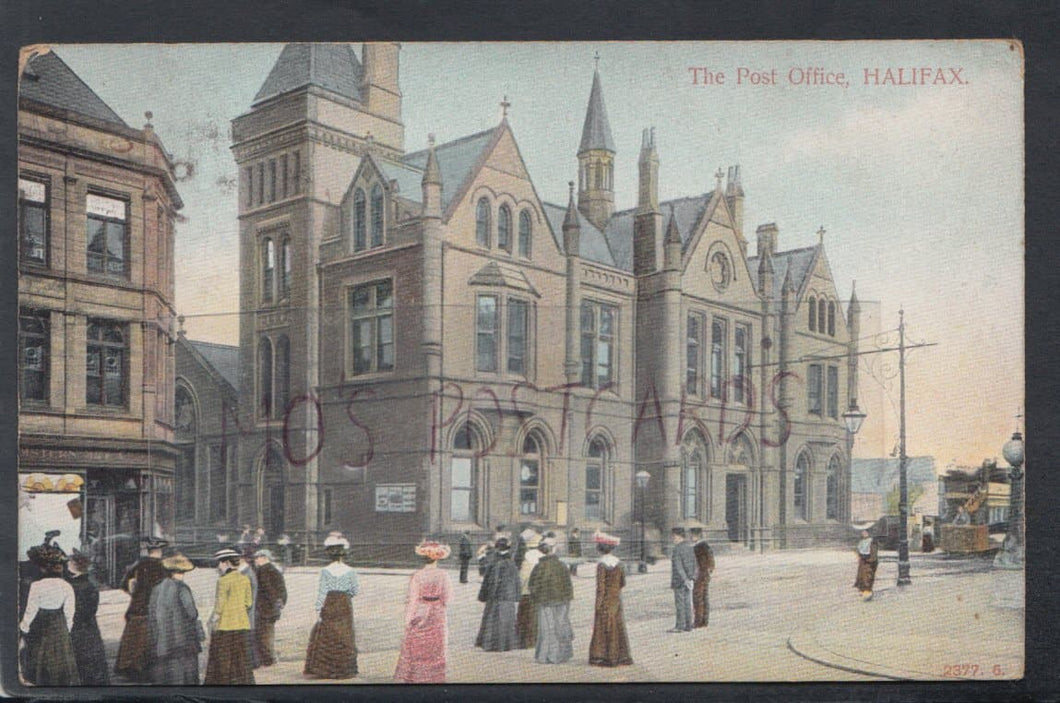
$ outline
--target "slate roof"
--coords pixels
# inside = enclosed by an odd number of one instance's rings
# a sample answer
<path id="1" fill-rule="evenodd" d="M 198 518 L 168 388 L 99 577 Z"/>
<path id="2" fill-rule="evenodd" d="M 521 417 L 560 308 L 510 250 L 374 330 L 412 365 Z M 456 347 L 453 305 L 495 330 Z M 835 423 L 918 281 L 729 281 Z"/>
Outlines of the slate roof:
<path id="1" fill-rule="evenodd" d="M 422 202 L 422 187 L 423 171 L 403 164 L 397 164 L 380 158 L 375 162 L 388 180 L 397 182 L 399 196 L 415 202 Z"/>
<path id="2" fill-rule="evenodd" d="M 254 105 L 271 98 L 308 85 L 314 85 L 359 102 L 362 98 L 360 88 L 363 72 L 363 68 L 352 46 L 348 44 L 318 43 L 290 43 L 285 46 L 265 81 L 254 98 Z"/>
<path id="3" fill-rule="evenodd" d="M 817 248 L 814 246 L 775 253 L 771 257 L 774 268 L 774 298 L 779 300 L 782 293 L 782 285 L 789 268 L 791 272 L 792 283 L 797 292 L 802 290 L 805 281 L 811 272 Z M 757 292 L 759 283 L 758 278 L 759 256 L 748 258 L 748 266 L 751 273 L 751 279 Z"/>
<path id="4" fill-rule="evenodd" d="M 579 242 L 581 258 L 616 268 L 616 262 L 605 237 L 582 213 L 577 212 L 580 232 Z M 562 234 L 562 227 L 568 207 L 549 203 L 542 203 L 545 215 L 551 229 L 557 248 L 561 253 L 565 253 Z"/>
<path id="5" fill-rule="evenodd" d="M 458 193 L 472 171 L 482 154 L 493 138 L 499 126 L 446 143 L 435 147 L 435 154 L 441 174 L 442 186 L 442 209 L 445 210 L 454 196 Z M 405 166 L 419 171 L 421 179 L 427 161 L 428 151 L 427 149 L 408 154 L 403 159 Z M 403 196 L 416 200 L 420 199 L 404 193 L 404 185 L 402 185 Z"/>
<path id="6" fill-rule="evenodd" d="M 25 66 L 19 88 L 20 97 L 31 99 L 55 107 L 126 127 L 129 126 L 53 51 L 31 58 Z"/>
<path id="7" fill-rule="evenodd" d="M 899 458 L 879 458 L 865 459 L 853 458 L 851 470 L 851 493 L 886 494 L 898 484 Z M 934 458 L 930 456 L 908 457 L 907 476 L 908 484 L 934 484 L 937 480 Z"/>
<path id="8" fill-rule="evenodd" d="M 488 263 L 468 280 L 469 285 L 502 286 L 527 292 L 536 297 L 540 297 L 540 295 L 519 267 L 493 261 Z"/>
<path id="9" fill-rule="evenodd" d="M 599 72 L 595 71 L 581 139 L 578 151 L 579 154 L 587 150 L 604 149 L 615 153 L 615 148 L 602 94 Z"/>
<path id="10" fill-rule="evenodd" d="M 682 250 L 686 249 L 694 228 L 702 216 L 713 196 L 713 191 L 705 194 L 671 200 L 660 203 L 660 210 L 663 216 L 662 224 L 663 229 L 659 236 L 664 236 L 672 211 L 682 242 Z M 617 267 L 627 271 L 633 271 L 633 234 L 636 209 L 631 209 L 614 213 L 604 232 Z"/>
<path id="11" fill-rule="evenodd" d="M 239 347 L 199 341 L 187 340 L 190 345 L 235 389 L 239 389 Z"/>

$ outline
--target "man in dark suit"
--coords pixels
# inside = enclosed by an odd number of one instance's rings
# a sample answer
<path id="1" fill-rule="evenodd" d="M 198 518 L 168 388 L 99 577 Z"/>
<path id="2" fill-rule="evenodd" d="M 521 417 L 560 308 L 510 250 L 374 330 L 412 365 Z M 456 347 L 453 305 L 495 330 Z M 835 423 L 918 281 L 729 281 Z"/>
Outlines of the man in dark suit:
<path id="1" fill-rule="evenodd" d="M 460 565 L 459 578 L 459 582 L 463 584 L 468 583 L 468 573 L 470 560 L 473 555 L 472 546 L 468 530 L 464 530 L 460 535 L 458 556 Z"/>
<path id="2" fill-rule="evenodd" d="M 697 574 L 696 559 L 692 545 L 685 538 L 685 529 L 676 526 L 671 532 L 673 547 L 671 557 L 671 588 L 674 592 L 676 616 L 676 625 L 667 632 L 687 632 L 693 630 L 693 615 L 691 595 Z"/>
<path id="3" fill-rule="evenodd" d="M 709 545 L 703 536 L 703 530 L 697 527 L 690 530 L 691 538 L 698 571 L 692 593 L 694 618 L 693 623 L 694 628 L 707 627 L 709 623 L 709 584 L 712 573 L 715 567 L 714 555 Z"/>
<path id="4" fill-rule="evenodd" d="M 272 562 L 273 555 L 269 549 L 261 549 L 254 553 L 254 561 L 257 571 L 258 589 L 256 599 L 256 621 L 254 629 L 254 641 L 260 666 L 272 666 L 276 660 L 274 646 L 275 623 L 280 618 L 282 610 L 287 601 L 287 592 L 284 576 Z"/>

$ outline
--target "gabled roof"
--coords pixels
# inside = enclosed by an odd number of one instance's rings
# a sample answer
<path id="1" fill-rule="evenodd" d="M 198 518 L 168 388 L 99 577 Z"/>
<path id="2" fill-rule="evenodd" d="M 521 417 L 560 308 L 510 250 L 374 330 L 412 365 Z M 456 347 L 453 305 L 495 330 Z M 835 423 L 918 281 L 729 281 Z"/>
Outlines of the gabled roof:
<path id="1" fill-rule="evenodd" d="M 349 44 L 317 43 L 292 43 L 285 46 L 265 81 L 254 98 L 253 105 L 302 87 L 313 85 L 357 101 L 361 100 L 360 84 L 363 76 L 363 69 L 354 49 Z"/>
<path id="2" fill-rule="evenodd" d="M 617 265 L 606 238 L 582 213 L 577 212 L 580 233 L 579 238 L 580 258 L 613 267 L 622 268 Z M 559 251 L 565 253 L 562 236 L 562 227 L 567 211 L 566 207 L 550 203 L 543 203 L 544 213 L 552 231 L 553 237 Z"/>
<path id="3" fill-rule="evenodd" d="M 20 97 L 31 99 L 55 107 L 126 127 L 129 126 L 54 52 L 38 55 L 29 60 L 24 68 L 19 88 Z"/>
<path id="4" fill-rule="evenodd" d="M 812 272 L 818 247 L 814 246 L 775 253 L 771 257 L 774 269 L 774 298 L 779 300 L 781 296 L 781 283 L 788 274 L 789 270 L 796 293 L 803 291 L 806 281 Z M 747 258 L 748 268 L 756 274 L 750 277 L 757 292 L 762 293 L 758 289 L 759 282 L 757 276 L 759 256 Z"/>
<path id="5" fill-rule="evenodd" d="M 599 72 L 595 71 L 581 139 L 578 151 L 579 154 L 589 150 L 601 149 L 616 152 L 602 94 Z"/>
<path id="6" fill-rule="evenodd" d="M 442 210 L 447 209 L 453 197 L 460 192 L 465 182 L 472 174 L 473 170 L 497 132 L 503 126 L 498 126 L 488 130 L 464 137 L 435 147 L 435 154 L 441 174 L 442 186 Z M 428 151 L 427 149 L 408 154 L 403 159 L 405 166 L 417 170 L 421 175 L 426 166 Z M 409 198 L 407 193 L 402 194 Z"/>
<path id="7" fill-rule="evenodd" d="M 713 196 L 713 192 L 662 202 L 659 207 L 663 217 L 663 226 L 666 227 L 672 212 L 682 243 L 682 252 L 687 247 L 692 235 L 694 228 L 702 217 Z M 614 213 L 604 232 L 617 267 L 629 271 L 633 270 L 632 254 L 633 250 L 633 234 L 636 209 L 631 209 Z M 659 234 L 664 237 L 665 230 Z"/>
<path id="8" fill-rule="evenodd" d="M 416 202 L 422 202 L 422 182 L 423 172 L 408 165 L 395 163 L 382 159 L 374 161 L 387 180 L 396 182 L 400 197 Z"/>
<path id="9" fill-rule="evenodd" d="M 540 297 L 540 295 L 527 278 L 521 269 L 511 265 L 489 262 L 469 279 L 469 285 L 501 286 L 523 291 L 529 293 L 535 297 Z"/>
<path id="10" fill-rule="evenodd" d="M 899 458 L 853 458 L 851 466 L 851 493 L 886 494 L 898 484 Z M 931 484 L 937 481 L 934 458 L 929 455 L 919 457 L 907 457 L 907 479 L 910 484 Z"/>
<path id="11" fill-rule="evenodd" d="M 192 340 L 186 340 L 191 347 L 235 390 L 239 388 L 239 347 Z"/>

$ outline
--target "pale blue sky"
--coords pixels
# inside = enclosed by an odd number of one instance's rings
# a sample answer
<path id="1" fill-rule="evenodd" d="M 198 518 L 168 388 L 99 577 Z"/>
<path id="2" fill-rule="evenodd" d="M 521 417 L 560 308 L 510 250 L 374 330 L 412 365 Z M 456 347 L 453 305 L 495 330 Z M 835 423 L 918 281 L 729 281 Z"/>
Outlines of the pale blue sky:
<path id="1" fill-rule="evenodd" d="M 401 53 L 401 82 L 407 150 L 423 149 L 431 131 L 443 142 L 496 125 L 503 95 L 511 101 L 509 120 L 539 194 L 547 201 L 563 203 L 577 167 L 575 157 L 597 51 L 605 99 L 616 146 L 615 186 L 617 208 L 634 206 L 641 128 L 654 125 L 660 160 L 660 196 L 664 199 L 712 190 L 716 168 L 740 163 L 746 195 L 746 233 L 753 245 L 756 225 L 777 221 L 782 249 L 813 245 L 823 224 L 828 257 L 842 298 L 848 299 L 853 278 L 865 308 L 864 330 L 893 329 L 903 304 L 910 337 L 939 343 L 909 357 L 909 451 L 972 464 L 999 453 L 1023 401 L 1023 170 L 1022 55 L 1005 41 L 944 42 L 765 42 L 404 44 Z M 195 163 L 195 175 L 178 186 L 186 204 L 177 233 L 177 303 L 191 337 L 234 344 L 238 310 L 236 199 L 229 186 L 237 174 L 229 149 L 229 121 L 246 110 L 283 46 L 279 44 L 57 46 L 55 51 L 129 124 L 141 127 L 148 109 L 156 130 L 176 159 Z M 871 418 L 857 441 L 857 454 L 873 456 L 889 453 L 897 436 L 897 387 L 889 391 L 863 378 L 861 396 Z M 864 86 L 864 68 L 960 67 L 965 86 Z M 795 67 L 846 73 L 849 88 L 788 85 L 788 70 Z M 738 67 L 777 72 L 777 86 L 735 85 Z M 692 85 L 691 66 L 726 72 L 727 84 L 707 87 Z"/>

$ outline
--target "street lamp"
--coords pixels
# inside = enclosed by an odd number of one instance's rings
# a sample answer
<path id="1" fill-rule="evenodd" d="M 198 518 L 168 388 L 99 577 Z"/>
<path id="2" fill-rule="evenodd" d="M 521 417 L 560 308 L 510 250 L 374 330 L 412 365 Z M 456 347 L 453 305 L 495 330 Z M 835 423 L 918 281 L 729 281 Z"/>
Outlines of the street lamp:
<path id="1" fill-rule="evenodd" d="M 638 493 L 640 534 L 640 559 L 638 567 L 638 572 L 643 574 L 647 572 L 646 556 L 645 549 L 645 495 L 651 476 L 649 472 L 643 469 L 635 473 L 636 488 Z"/>
<path id="2" fill-rule="evenodd" d="M 856 435 L 867 415 L 859 409 L 856 400 L 852 400 L 848 411 L 842 415 L 847 430 L 850 435 Z"/>
<path id="3" fill-rule="evenodd" d="M 1002 546 L 994 561 L 994 566 L 999 568 L 1018 569 L 1022 568 L 1024 559 L 1022 513 L 1022 488 L 1024 453 L 1024 444 L 1022 435 L 1018 430 L 1002 448 L 1003 456 L 1010 466 L 1010 505 L 1007 534 Z"/>

